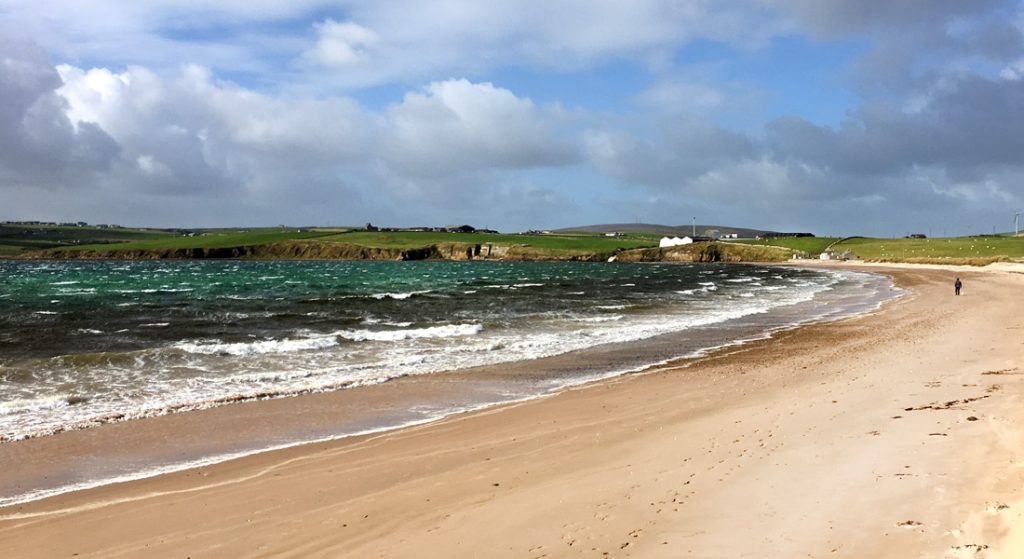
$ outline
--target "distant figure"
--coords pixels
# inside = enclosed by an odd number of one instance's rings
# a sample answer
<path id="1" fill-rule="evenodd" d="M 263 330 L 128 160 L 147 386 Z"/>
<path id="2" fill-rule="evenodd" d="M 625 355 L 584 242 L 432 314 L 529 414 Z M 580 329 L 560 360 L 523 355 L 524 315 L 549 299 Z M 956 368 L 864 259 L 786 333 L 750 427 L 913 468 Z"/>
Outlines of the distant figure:
<path id="1" fill-rule="evenodd" d="M 960 295 L 962 284 L 961 279 L 957 278 L 954 284 L 955 291 L 955 295 L 958 296 Z"/>

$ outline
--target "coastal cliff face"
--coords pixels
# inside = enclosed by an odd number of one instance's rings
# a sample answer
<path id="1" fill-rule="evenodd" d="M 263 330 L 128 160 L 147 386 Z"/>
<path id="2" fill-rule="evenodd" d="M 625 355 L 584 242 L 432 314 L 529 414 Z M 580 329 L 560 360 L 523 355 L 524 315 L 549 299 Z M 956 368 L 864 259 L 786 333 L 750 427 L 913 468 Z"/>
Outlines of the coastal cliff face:
<path id="1" fill-rule="evenodd" d="M 25 255 L 30 259 L 118 259 L 141 260 L 176 259 L 252 259 L 305 260 L 446 260 L 581 261 L 600 262 L 612 260 L 622 262 L 725 262 L 780 261 L 789 259 L 789 250 L 728 243 L 698 243 L 676 247 L 636 249 L 610 253 L 565 253 L 521 245 L 442 243 L 415 248 L 397 248 L 369 247 L 345 243 L 310 240 L 295 240 L 263 245 L 209 248 L 147 249 L 120 250 L 115 247 L 87 250 L 48 250 Z"/>
<path id="2" fill-rule="evenodd" d="M 775 262 L 789 260 L 791 253 L 788 249 L 734 243 L 702 242 L 672 247 L 637 249 L 623 251 L 613 257 L 616 262 Z"/>
<path id="3" fill-rule="evenodd" d="M 287 241 L 264 245 L 209 248 L 150 249 L 120 250 L 115 247 L 93 250 L 51 250 L 34 253 L 25 257 L 43 259 L 118 259 L 141 260 L 172 259 L 331 259 L 354 260 L 425 260 L 429 259 L 462 260 L 471 259 L 480 252 L 479 245 L 448 243 L 416 248 L 390 248 L 368 247 L 344 243 L 330 243 L 311 241 Z"/>

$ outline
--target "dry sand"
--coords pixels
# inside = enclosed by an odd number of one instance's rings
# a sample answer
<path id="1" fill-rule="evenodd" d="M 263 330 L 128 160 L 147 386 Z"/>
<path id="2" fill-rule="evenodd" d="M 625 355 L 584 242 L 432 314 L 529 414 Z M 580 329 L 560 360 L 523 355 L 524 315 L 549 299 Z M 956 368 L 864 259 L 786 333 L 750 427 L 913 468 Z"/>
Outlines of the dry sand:
<path id="1" fill-rule="evenodd" d="M 1012 272 L 871 268 L 894 276 L 911 294 L 871 315 L 792 331 L 695 362 L 573 389 L 546 399 L 460 416 L 429 425 L 373 436 L 266 453 L 205 468 L 71 494 L 0 510 L 0 554 L 4 557 L 569 557 L 958 557 L 1021 558 L 1024 549 L 1024 275 Z M 953 275 L 964 278 L 964 297 L 952 297 Z"/>

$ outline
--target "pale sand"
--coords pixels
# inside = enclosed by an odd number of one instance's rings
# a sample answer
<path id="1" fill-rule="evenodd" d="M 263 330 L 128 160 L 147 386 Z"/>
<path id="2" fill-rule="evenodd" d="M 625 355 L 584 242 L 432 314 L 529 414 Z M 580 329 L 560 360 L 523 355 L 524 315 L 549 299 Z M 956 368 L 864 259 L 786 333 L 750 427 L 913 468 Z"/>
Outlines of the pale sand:
<path id="1" fill-rule="evenodd" d="M 340 557 L 865 557 L 1024 557 L 1024 274 L 950 270 L 888 269 L 911 294 L 870 316 L 790 331 L 696 363 L 574 389 L 543 400 L 499 408 L 383 435 L 270 452 L 198 470 L 70 494 L 0 511 L 0 554 L 4 557 L 230 557 L 253 556 Z M 952 297 L 953 275 L 964 278 L 964 297 Z"/>

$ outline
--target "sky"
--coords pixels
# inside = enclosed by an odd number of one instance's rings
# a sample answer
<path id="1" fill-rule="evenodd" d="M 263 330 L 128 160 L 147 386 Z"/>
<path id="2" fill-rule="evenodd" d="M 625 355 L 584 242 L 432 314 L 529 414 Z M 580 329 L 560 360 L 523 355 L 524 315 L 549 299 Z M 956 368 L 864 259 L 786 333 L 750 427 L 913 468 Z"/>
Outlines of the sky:
<path id="1" fill-rule="evenodd" d="M 1014 211 L 1024 209 L 1024 0 L 489 0 L 89 0 L 0 0 L 0 220 L 50 220 L 166 227 L 357 225 L 405 226 L 466 224 L 509 232 L 602 223 L 713 224 L 832 235 L 900 236 L 911 233 L 945 236 L 1012 231 Z"/>

